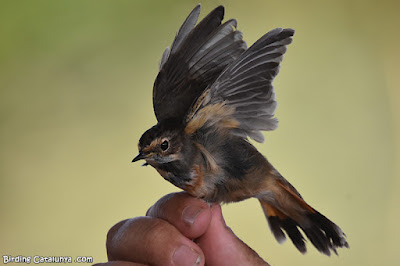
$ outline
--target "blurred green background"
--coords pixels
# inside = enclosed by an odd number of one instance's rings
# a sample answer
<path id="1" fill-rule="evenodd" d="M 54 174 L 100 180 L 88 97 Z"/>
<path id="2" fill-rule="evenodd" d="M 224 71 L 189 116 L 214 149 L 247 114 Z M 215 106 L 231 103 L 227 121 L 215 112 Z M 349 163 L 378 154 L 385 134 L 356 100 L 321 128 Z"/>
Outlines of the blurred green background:
<path id="1" fill-rule="evenodd" d="M 154 169 L 131 163 L 140 135 L 155 123 L 151 99 L 152 87 L 162 52 L 169 45 L 182 22 L 198 1 L 131 1 L 125 0 L 103 1 L 52 1 L 39 0 L 35 1 L 0 1 L 0 238 L 0 255 L 93 256 L 95 262 L 106 261 L 105 240 L 107 230 L 119 220 L 142 215 L 160 197 L 177 189 L 162 179 Z M 277 115 L 281 125 L 276 131 L 266 133 L 266 143 L 257 146 L 287 179 L 292 182 L 310 204 L 340 225 L 347 235 L 351 248 L 339 251 L 339 257 L 326 258 L 309 245 L 308 255 L 301 255 L 289 241 L 280 246 L 272 237 L 258 202 L 251 200 L 222 207 L 227 223 L 238 235 L 272 265 L 400 265 L 398 253 L 400 204 L 399 156 L 400 150 L 400 66 L 399 1 L 264 1 L 210 1 L 202 1 L 202 16 L 221 3 L 226 7 L 226 19 L 238 18 L 238 26 L 249 45 L 266 32 L 276 27 L 291 27 L 297 30 L 293 43 L 289 48 L 275 84 L 279 104 Z"/>

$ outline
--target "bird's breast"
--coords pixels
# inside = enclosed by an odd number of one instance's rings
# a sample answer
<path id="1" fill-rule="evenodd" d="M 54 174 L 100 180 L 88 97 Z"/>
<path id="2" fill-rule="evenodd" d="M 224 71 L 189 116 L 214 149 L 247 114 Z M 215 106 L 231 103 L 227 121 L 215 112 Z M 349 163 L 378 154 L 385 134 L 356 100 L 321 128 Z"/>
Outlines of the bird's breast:
<path id="1" fill-rule="evenodd" d="M 192 168 L 190 176 L 191 181 L 187 183 L 184 189 L 186 191 L 193 196 L 203 199 L 210 202 L 216 202 L 215 198 L 218 193 L 216 183 L 224 183 L 223 177 L 220 172 L 211 171 L 207 165 L 201 164 L 195 164 Z"/>
<path id="2" fill-rule="evenodd" d="M 166 180 L 170 182 L 174 185 L 180 188 L 185 189 L 186 184 L 191 181 L 191 179 L 190 175 L 188 175 L 186 170 L 182 168 L 179 164 L 173 163 L 166 163 L 168 164 L 163 164 L 155 166 L 153 166 L 162 177 Z"/>

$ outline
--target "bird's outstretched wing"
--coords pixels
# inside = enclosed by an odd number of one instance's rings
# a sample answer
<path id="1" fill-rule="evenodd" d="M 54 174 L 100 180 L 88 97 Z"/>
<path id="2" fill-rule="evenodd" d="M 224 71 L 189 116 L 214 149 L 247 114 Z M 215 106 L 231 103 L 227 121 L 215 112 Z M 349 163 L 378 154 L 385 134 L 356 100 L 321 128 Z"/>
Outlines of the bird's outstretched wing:
<path id="1" fill-rule="evenodd" d="M 274 113 L 277 106 L 274 90 L 272 82 L 279 70 L 280 63 L 286 50 L 286 46 L 291 43 L 294 30 L 277 28 L 264 35 L 245 52 L 229 65 L 216 80 L 198 99 L 187 116 L 186 120 L 187 124 L 185 129 L 186 133 L 191 134 L 202 128 L 209 127 L 213 127 L 219 129 L 228 129 L 229 132 L 244 138 L 248 136 L 259 142 L 263 142 L 264 138 L 260 131 L 265 130 L 274 130 L 277 126 L 277 121 L 274 117 Z"/>
<path id="2" fill-rule="evenodd" d="M 156 117 L 158 122 L 169 119 L 177 119 L 183 121 L 193 103 L 203 92 L 209 85 L 213 83 L 225 68 L 235 59 L 246 50 L 246 44 L 242 39 L 242 33 L 236 30 L 236 20 L 230 20 L 221 25 L 224 14 L 224 10 L 223 6 L 219 6 L 210 13 L 195 27 L 200 11 L 200 5 L 197 5 L 189 15 L 178 32 L 170 48 L 166 49 L 162 57 L 160 64 L 160 69 L 153 88 L 153 105 Z"/>

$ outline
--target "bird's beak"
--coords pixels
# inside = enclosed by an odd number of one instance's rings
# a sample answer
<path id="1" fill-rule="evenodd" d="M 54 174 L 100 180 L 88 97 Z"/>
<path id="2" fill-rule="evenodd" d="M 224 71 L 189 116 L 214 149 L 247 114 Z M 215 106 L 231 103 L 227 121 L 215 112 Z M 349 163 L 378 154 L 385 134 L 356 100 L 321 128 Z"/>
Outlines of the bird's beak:
<path id="1" fill-rule="evenodd" d="M 146 158 L 146 155 L 144 153 L 140 152 L 138 153 L 140 154 L 136 155 L 136 157 L 131 161 L 134 162 L 135 162 L 140 160 Z"/>

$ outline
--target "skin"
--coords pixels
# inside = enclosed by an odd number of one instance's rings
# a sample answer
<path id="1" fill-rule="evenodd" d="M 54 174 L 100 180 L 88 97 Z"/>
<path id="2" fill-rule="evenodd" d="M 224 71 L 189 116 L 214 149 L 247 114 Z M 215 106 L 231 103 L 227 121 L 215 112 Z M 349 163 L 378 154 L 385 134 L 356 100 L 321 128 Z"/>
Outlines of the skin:
<path id="1" fill-rule="evenodd" d="M 238 238 L 225 223 L 220 206 L 216 204 L 210 206 L 202 200 L 195 198 L 184 192 L 167 194 L 150 208 L 145 216 L 124 220 L 113 226 L 108 232 L 106 245 L 109 262 L 95 265 L 125 265 L 129 266 L 148 265 L 163 265 L 167 266 L 178 265 L 206 265 L 210 266 L 217 265 L 268 265 L 260 256 Z"/>

